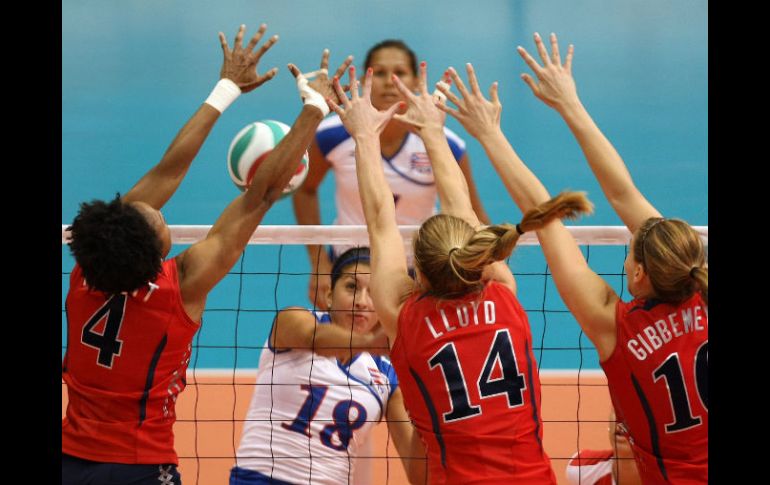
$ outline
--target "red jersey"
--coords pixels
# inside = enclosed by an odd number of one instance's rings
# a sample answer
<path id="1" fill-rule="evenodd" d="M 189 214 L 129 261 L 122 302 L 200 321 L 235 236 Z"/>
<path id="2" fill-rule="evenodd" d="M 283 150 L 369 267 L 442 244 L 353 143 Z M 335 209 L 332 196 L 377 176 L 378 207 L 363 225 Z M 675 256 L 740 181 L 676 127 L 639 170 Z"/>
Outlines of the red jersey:
<path id="1" fill-rule="evenodd" d="M 398 333 L 391 352 L 391 360 L 399 377 L 406 408 L 427 450 L 430 484 L 510 484 L 514 479 L 523 484 L 556 484 L 556 479 L 542 445 L 541 393 L 536 361 L 532 352 L 532 338 L 526 314 L 511 290 L 498 282 L 489 282 L 482 291 L 451 300 L 442 300 L 426 295 L 413 295 L 404 304 L 398 317 Z"/>
<path id="2" fill-rule="evenodd" d="M 73 267 L 66 304 L 68 332 L 68 344 L 62 367 L 62 377 L 67 385 L 69 399 L 65 418 L 62 423 L 62 453 L 93 461 L 132 464 L 178 464 L 172 428 L 175 421 L 175 400 L 186 384 L 185 375 L 190 358 L 192 338 L 200 326 L 185 313 L 179 288 L 176 259 L 163 262 L 161 272 L 154 283 L 133 293 L 108 296 L 101 292 L 87 289 L 80 266 Z"/>
<path id="3" fill-rule="evenodd" d="M 679 304 L 666 303 L 655 300 L 635 300 L 629 303 L 619 302 L 616 307 L 617 345 L 612 355 L 601 364 L 607 376 L 609 389 L 618 420 L 624 422 L 628 430 L 639 473 L 645 484 L 706 484 L 708 474 L 708 310 L 699 293 L 695 294 Z"/>

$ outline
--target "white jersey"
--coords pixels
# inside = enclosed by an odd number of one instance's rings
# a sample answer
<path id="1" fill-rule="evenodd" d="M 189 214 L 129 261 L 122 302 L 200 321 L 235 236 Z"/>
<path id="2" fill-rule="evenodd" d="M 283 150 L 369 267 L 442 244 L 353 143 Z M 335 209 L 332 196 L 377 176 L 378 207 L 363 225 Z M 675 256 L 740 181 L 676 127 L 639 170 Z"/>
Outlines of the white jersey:
<path id="1" fill-rule="evenodd" d="M 236 467 L 292 484 L 324 484 L 335 485 L 352 482 L 354 463 L 360 446 L 364 444 L 373 426 L 383 418 L 391 394 L 397 389 L 398 381 L 388 358 L 364 353 L 358 354 L 348 365 L 344 365 L 335 358 L 320 356 L 308 350 L 295 349 L 277 351 L 270 346 L 268 338 L 267 349 L 261 354 L 255 387 L 236 457 Z M 319 324 L 331 324 L 327 313 L 313 311 Z"/>
<path id="2" fill-rule="evenodd" d="M 437 192 L 432 168 L 423 143 L 419 136 L 409 132 L 396 154 L 390 158 L 382 157 L 383 168 L 386 180 L 394 196 L 397 225 L 419 225 L 428 218 L 436 213 Z M 365 225 L 365 221 L 356 177 L 355 142 L 346 131 L 338 116 L 334 115 L 322 121 L 316 133 L 316 141 L 320 150 L 333 169 L 335 180 L 336 225 Z M 465 153 L 465 141 L 446 127 L 444 129 L 451 151 L 458 162 Z M 334 246 L 335 257 L 345 251 L 349 246 Z M 408 255 L 412 254 L 409 248 Z"/>

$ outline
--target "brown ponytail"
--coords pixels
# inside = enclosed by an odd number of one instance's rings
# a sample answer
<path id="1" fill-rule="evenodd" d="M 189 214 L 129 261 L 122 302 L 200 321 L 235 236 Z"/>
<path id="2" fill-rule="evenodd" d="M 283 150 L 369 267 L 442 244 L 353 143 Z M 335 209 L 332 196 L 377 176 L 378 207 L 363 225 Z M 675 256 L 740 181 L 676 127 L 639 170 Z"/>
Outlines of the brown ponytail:
<path id="1" fill-rule="evenodd" d="M 415 264 L 431 285 L 432 293 L 438 296 L 448 298 L 463 294 L 481 287 L 481 276 L 484 269 L 488 264 L 505 259 L 511 254 L 522 233 L 540 229 L 553 219 L 576 218 L 582 214 L 592 213 L 593 206 L 583 192 L 565 192 L 528 211 L 518 225 L 502 224 L 484 227 L 476 231 L 466 222 L 456 217 L 441 214 L 431 217 L 423 223 L 414 240 Z"/>

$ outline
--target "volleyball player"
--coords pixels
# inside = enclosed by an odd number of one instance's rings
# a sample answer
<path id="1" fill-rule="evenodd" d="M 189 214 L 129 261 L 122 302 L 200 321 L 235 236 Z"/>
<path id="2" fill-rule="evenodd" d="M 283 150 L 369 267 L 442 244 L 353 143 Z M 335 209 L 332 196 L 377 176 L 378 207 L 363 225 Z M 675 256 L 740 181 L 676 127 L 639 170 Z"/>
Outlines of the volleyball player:
<path id="1" fill-rule="evenodd" d="M 359 195 L 354 154 L 355 142 L 336 115 L 331 115 L 321 123 L 309 150 L 310 166 L 307 178 L 293 196 L 294 210 L 298 224 L 321 224 L 320 207 L 317 190 L 330 170 L 334 173 L 336 214 L 334 223 L 341 225 L 364 225 L 365 221 Z M 392 118 L 380 135 L 381 162 L 386 180 L 394 196 L 397 224 L 417 225 L 436 213 L 436 185 L 429 158 L 422 140 L 412 132 L 408 125 Z M 394 74 L 411 90 L 416 89 L 418 81 L 416 55 L 408 45 L 401 40 L 389 39 L 375 44 L 367 52 L 363 69 L 373 68 L 372 89 L 372 105 L 383 111 L 395 102 L 405 99 L 392 80 Z M 313 274 L 308 289 L 309 301 L 318 308 L 325 309 L 325 296 L 330 285 L 329 275 L 334 259 L 349 247 L 342 245 L 330 246 L 328 255 L 318 246 L 307 246 Z M 489 222 L 473 181 L 470 161 L 466 151 L 464 140 L 448 128 L 444 127 L 444 134 L 468 184 L 473 208 L 483 222 Z"/>
<path id="2" fill-rule="evenodd" d="M 261 353 L 255 388 L 236 457 L 236 466 L 231 470 L 230 485 L 285 484 L 319 484 L 336 485 L 354 482 L 355 464 L 375 425 L 384 417 L 411 484 L 425 484 L 425 453 L 424 448 L 405 411 L 397 377 L 389 360 L 379 354 L 388 353 L 388 342 L 375 314 L 370 291 L 370 256 L 368 248 L 350 248 L 336 260 L 331 272 L 332 287 L 325 297 L 329 312 L 316 312 L 297 307 L 289 307 L 278 313 L 267 343 L 268 350 Z"/>
<path id="3" fill-rule="evenodd" d="M 70 247 L 75 260 L 66 301 L 68 345 L 61 369 L 70 400 L 62 424 L 62 484 L 137 484 L 180 483 L 173 434 L 176 396 L 185 388 L 192 338 L 200 326 L 207 295 L 237 261 L 252 233 L 292 176 L 328 107 L 322 97 L 333 93 L 324 74 L 305 87 L 305 105 L 288 134 L 259 167 L 249 188 L 225 209 L 205 238 L 171 259 L 165 259 L 171 247 L 170 232 L 160 210 L 180 185 L 191 163 L 219 116 L 241 93 L 250 92 L 276 75 L 276 68 L 258 75 L 256 65 L 279 37 L 274 36 L 255 50 L 266 30 L 264 23 L 244 48 L 242 44 L 246 26 L 240 26 L 231 50 L 223 33 L 218 33 L 224 54 L 219 82 L 203 105 L 181 129 L 158 164 L 145 174 L 131 190 L 113 200 L 83 203 L 72 225 Z M 289 66 L 300 85 L 307 82 L 295 66 Z M 329 63 L 326 51 L 322 63 Z"/>
<path id="4" fill-rule="evenodd" d="M 597 350 L 601 366 L 607 375 L 610 394 L 618 419 L 628 430 L 642 483 L 703 484 L 708 480 L 708 276 L 703 245 L 697 232 L 683 220 L 664 218 L 637 189 L 623 161 L 592 120 L 579 100 L 571 70 L 574 49 L 571 45 L 562 65 L 556 36 L 551 34 L 551 56 L 536 33 L 535 42 L 543 65 L 538 64 L 521 46 L 518 51 L 536 75 L 537 81 L 527 74 L 521 75 L 537 97 L 558 111 L 575 135 L 608 200 L 632 234 L 629 253 L 624 265 L 632 301 L 624 303 L 611 287 L 588 266 L 577 244 L 561 222 L 555 221 L 536 232 L 561 297 Z M 463 99 L 441 88 L 458 108 L 445 108 L 482 144 L 516 204 L 525 213 L 549 198 L 547 190 L 515 153 L 500 129 L 501 106 L 494 83 L 488 101 L 482 95 L 472 67 L 468 64 L 469 92 L 453 69 L 451 73 Z"/>
<path id="5" fill-rule="evenodd" d="M 413 126 L 424 142 L 435 173 L 442 213 L 425 220 L 414 237 L 416 282 L 409 277 L 402 242 L 394 216 L 394 200 L 385 183 L 379 157 L 379 134 L 400 105 L 396 104 L 383 113 L 370 104 L 372 69 L 367 71 L 360 97 L 353 67 L 350 71 L 352 100 L 342 99 L 343 108 L 328 100 L 356 142 L 357 175 L 372 251 L 372 297 L 379 317 L 391 341 L 391 358 L 398 374 L 407 410 L 426 447 L 430 484 L 510 484 L 514 479 L 526 483 L 557 483 L 549 459 L 542 446 L 542 420 L 540 408 L 540 386 L 527 316 L 516 297 L 516 282 L 504 261 L 518 240 L 519 229 L 534 230 L 555 217 L 573 216 L 587 209 L 586 204 L 573 205 L 569 197 L 551 201 L 527 213 L 518 226 L 507 224 L 481 227 L 470 202 L 467 184 L 452 156 L 443 131 L 445 115 L 437 109 L 426 87 L 426 65 L 421 63 L 418 96 L 395 78 L 395 84 L 408 101 L 408 111 L 397 118 Z"/>

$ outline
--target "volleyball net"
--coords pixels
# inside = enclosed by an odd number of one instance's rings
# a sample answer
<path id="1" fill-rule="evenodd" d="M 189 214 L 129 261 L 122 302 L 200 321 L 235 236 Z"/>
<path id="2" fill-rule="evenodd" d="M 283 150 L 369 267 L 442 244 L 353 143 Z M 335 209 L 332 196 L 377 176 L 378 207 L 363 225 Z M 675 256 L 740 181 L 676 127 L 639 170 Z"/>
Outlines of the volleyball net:
<path id="1" fill-rule="evenodd" d="M 367 246 L 368 238 L 365 226 L 266 226 L 257 228 L 240 259 L 229 273 L 210 293 L 200 329 L 193 340 L 193 349 L 187 375 L 187 387 L 177 400 L 176 447 L 180 460 L 180 470 L 186 484 L 227 483 L 230 468 L 234 466 L 241 433 L 251 398 L 256 389 L 256 370 L 276 313 L 287 306 L 313 307 L 307 296 L 310 276 L 313 272 L 308 261 L 306 245 Z M 610 449 L 607 429 L 611 406 L 605 380 L 595 350 L 561 300 L 535 235 L 529 233 L 522 236 L 508 263 L 517 281 L 519 299 L 527 313 L 531 328 L 534 352 L 541 378 L 544 446 L 551 458 L 556 475 L 561 481 L 567 461 L 574 453 L 585 448 Z M 624 300 L 629 299 L 623 267 L 631 235 L 624 226 L 569 226 L 591 268 L 603 277 Z M 394 484 L 407 483 L 399 457 L 392 443 L 383 417 L 383 423 L 377 425 L 357 459 L 356 474 L 349 483 Z M 171 226 L 173 256 L 205 237 L 211 226 Z M 67 233 L 62 225 L 62 357 L 66 350 L 67 330 L 64 306 L 73 260 L 66 245 Z M 401 233 L 407 246 L 418 226 L 400 226 Z M 708 226 L 697 226 L 697 230 L 708 245 Z M 62 382 L 62 416 L 66 407 L 66 386 Z M 271 459 L 282 460 L 297 458 L 274 453 Z"/>

